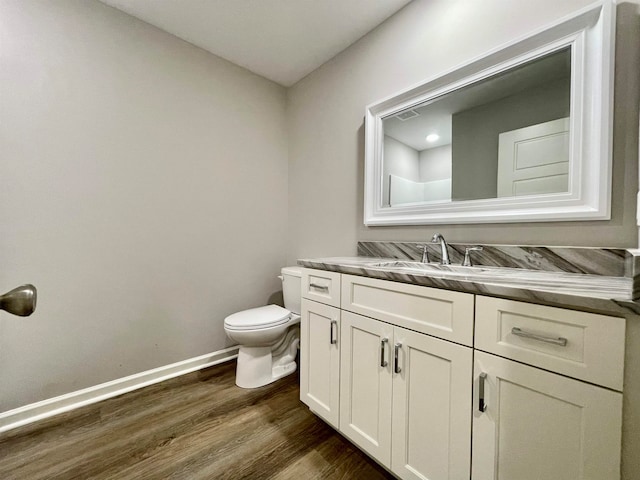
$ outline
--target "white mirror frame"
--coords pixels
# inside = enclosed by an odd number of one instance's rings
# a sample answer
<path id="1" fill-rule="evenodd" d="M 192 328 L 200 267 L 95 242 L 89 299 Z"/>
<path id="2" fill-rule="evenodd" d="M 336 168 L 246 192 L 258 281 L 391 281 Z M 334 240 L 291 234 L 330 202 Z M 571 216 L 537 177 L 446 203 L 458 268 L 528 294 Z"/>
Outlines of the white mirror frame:
<path id="1" fill-rule="evenodd" d="M 547 27 L 492 51 L 463 65 L 367 107 L 365 121 L 365 186 L 364 223 L 369 226 L 468 223 L 495 223 L 584 220 L 605 220 L 610 218 L 613 111 L 615 6 L 612 1 L 606 0 L 588 7 Z M 569 191 L 563 193 L 514 197 L 399 206 L 382 206 L 383 140 L 383 119 L 511 68 L 569 46 L 571 50 L 570 148 Z"/>

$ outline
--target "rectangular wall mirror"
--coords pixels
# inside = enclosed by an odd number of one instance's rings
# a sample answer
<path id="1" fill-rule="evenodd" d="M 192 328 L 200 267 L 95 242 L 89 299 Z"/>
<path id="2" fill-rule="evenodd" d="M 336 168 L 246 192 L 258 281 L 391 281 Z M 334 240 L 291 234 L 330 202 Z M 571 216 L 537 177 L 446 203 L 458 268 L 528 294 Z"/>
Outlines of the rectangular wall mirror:
<path id="1" fill-rule="evenodd" d="M 612 107 L 615 11 L 612 2 L 602 2 L 453 70 L 368 107 L 366 119 L 365 225 L 382 225 L 580 220 L 608 219 L 610 215 Z"/>

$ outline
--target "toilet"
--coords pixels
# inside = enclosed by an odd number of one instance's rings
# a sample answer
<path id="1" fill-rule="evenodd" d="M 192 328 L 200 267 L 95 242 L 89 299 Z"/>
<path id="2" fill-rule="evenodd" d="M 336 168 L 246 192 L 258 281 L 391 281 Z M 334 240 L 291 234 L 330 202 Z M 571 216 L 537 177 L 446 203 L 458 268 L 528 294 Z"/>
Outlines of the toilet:
<path id="1" fill-rule="evenodd" d="M 299 330 L 301 298 L 301 267 L 282 267 L 280 278 L 283 284 L 284 308 L 274 304 L 250 309 L 235 313 L 225 318 L 224 329 L 228 337 L 239 344 L 236 374 L 236 385 L 243 388 L 256 388 L 266 385 L 295 372 L 297 367 L 295 362 L 300 336 Z"/>

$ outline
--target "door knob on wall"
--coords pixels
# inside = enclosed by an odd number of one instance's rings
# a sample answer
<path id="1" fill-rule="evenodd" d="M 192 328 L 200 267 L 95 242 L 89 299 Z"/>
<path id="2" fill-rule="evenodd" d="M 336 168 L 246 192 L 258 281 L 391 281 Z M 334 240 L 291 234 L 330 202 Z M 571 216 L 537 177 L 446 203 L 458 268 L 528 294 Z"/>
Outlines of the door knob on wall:
<path id="1" fill-rule="evenodd" d="M 32 284 L 27 284 L 15 288 L 1 296 L 0 297 L 0 310 L 4 310 L 12 314 L 20 316 L 29 316 L 36 310 L 37 290 Z"/>

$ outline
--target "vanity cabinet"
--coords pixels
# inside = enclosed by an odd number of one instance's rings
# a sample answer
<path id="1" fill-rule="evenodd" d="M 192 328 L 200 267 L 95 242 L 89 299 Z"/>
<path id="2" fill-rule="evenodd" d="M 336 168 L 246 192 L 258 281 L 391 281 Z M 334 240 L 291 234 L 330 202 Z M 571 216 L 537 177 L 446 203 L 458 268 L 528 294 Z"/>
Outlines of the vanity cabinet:
<path id="1" fill-rule="evenodd" d="M 301 339 L 301 401 L 399 478 L 438 480 L 570 480 L 612 480 L 620 477 L 623 367 L 626 319 L 358 276 L 304 269 L 302 277 L 322 288 L 303 287 Z"/>
<path id="2" fill-rule="evenodd" d="M 562 480 L 573 479 L 612 480 L 620 478 L 622 401 L 622 378 L 624 353 L 625 319 L 500 299 L 478 296 L 476 300 L 476 334 L 474 368 L 473 457 L 472 479 L 523 480 Z"/>
<path id="3" fill-rule="evenodd" d="M 351 275 L 342 275 L 342 293 L 340 430 L 343 434 L 402 479 L 467 479 L 470 474 L 471 434 L 471 406 L 470 381 L 472 373 L 473 316 L 474 295 Z"/>
<path id="4" fill-rule="evenodd" d="M 471 431 L 471 398 L 473 315 L 473 295 L 317 270 L 303 269 L 301 336 L 301 399 L 313 411 L 400 478 L 407 479 L 468 479 L 470 475 Z"/>
<path id="5" fill-rule="evenodd" d="M 340 432 L 399 477 L 405 479 L 469 479 L 470 467 L 471 409 L 470 384 L 473 349 L 343 310 L 341 333 L 341 363 Z"/>

